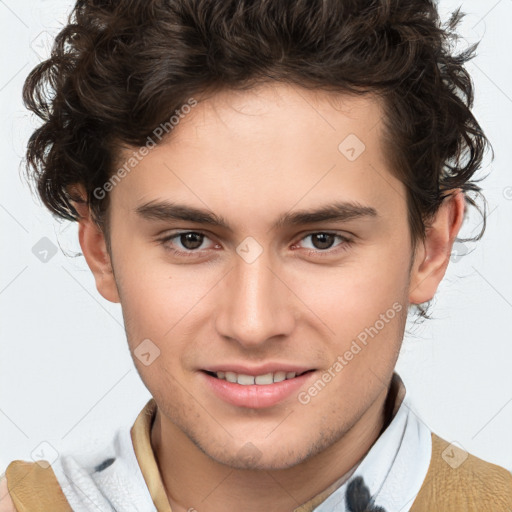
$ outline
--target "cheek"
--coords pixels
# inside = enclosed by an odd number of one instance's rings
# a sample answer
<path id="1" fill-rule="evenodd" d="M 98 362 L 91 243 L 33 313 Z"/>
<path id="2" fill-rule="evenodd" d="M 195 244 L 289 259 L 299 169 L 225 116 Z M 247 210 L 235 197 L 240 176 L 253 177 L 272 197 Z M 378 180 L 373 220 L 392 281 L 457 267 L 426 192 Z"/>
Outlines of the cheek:
<path id="1" fill-rule="evenodd" d="M 310 329 L 315 332 L 324 332 L 328 340 L 328 344 L 325 348 L 329 356 L 328 364 L 333 364 L 340 355 L 343 359 L 343 369 L 341 373 L 344 377 L 334 379 L 335 383 L 331 388 L 350 386 L 354 380 L 359 378 L 368 379 L 368 367 L 372 368 L 379 377 L 373 376 L 375 386 L 380 387 L 380 377 L 384 378 L 391 370 L 395 363 L 398 352 L 401 345 L 407 312 L 407 297 L 408 255 L 404 248 L 404 253 L 383 246 L 380 250 L 369 250 L 358 258 L 353 258 L 344 265 L 326 272 L 324 268 L 314 276 L 309 276 L 297 292 L 311 308 L 314 313 L 314 319 Z"/>
<path id="2" fill-rule="evenodd" d="M 338 330 L 356 326 L 363 327 L 372 324 L 397 301 L 404 308 L 408 307 L 404 300 L 407 298 L 408 268 L 409 261 L 407 252 L 383 246 L 379 248 L 370 248 L 355 254 L 337 267 L 320 268 L 305 275 L 296 275 L 293 280 L 297 287 L 293 289 L 317 315 L 338 334 Z"/>
<path id="3" fill-rule="evenodd" d="M 128 342 L 136 366 L 143 380 L 149 388 L 153 390 L 162 386 L 166 389 L 175 389 L 175 378 L 183 379 L 183 368 L 187 368 L 191 365 L 187 358 L 190 354 L 203 349 L 196 347 L 202 337 L 198 335 L 198 329 L 203 327 L 208 318 L 207 305 L 211 303 L 211 298 L 208 293 L 224 273 L 204 266 L 204 271 L 199 271 L 195 265 L 172 265 L 159 258 L 150 258 L 132 254 L 119 268 L 119 285 L 123 315 Z M 149 339 L 157 348 L 158 358 L 148 367 L 136 358 L 142 342 Z"/>
<path id="4" fill-rule="evenodd" d="M 166 262 L 162 255 L 149 258 L 147 254 L 134 252 L 117 265 L 118 285 L 124 315 L 132 330 L 137 329 L 139 335 L 147 336 L 152 335 L 159 338 L 165 337 L 176 324 L 198 303 L 204 293 L 205 281 L 197 278 L 198 272 L 193 270 L 194 266 L 176 266 Z"/>

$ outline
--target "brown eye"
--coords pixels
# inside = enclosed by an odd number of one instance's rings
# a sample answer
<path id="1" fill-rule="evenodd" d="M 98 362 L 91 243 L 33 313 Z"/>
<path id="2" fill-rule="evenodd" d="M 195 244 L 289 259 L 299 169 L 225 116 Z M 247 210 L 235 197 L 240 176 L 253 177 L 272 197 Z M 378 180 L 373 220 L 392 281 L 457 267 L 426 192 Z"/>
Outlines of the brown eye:
<path id="1" fill-rule="evenodd" d="M 183 247 L 188 250 L 194 250 L 199 248 L 202 244 L 204 239 L 204 235 L 200 233 L 191 232 L 187 233 L 179 234 L 179 239 Z"/>
<path id="2" fill-rule="evenodd" d="M 329 232 L 315 232 L 307 235 L 302 238 L 300 244 L 306 251 L 306 255 L 313 257 L 331 257 L 340 254 L 349 248 L 353 243 L 351 239 L 341 234 Z"/>
<path id="3" fill-rule="evenodd" d="M 328 233 L 317 233 L 309 236 L 311 236 L 312 243 L 316 249 L 329 249 L 333 245 L 336 235 Z"/>
<path id="4" fill-rule="evenodd" d="M 199 232 L 188 231 L 190 232 L 183 231 L 169 235 L 160 240 L 159 243 L 168 251 L 173 255 L 177 257 L 199 257 L 204 253 L 203 249 L 208 249 L 208 246 L 204 247 L 204 242 L 211 239 L 206 234 Z"/>

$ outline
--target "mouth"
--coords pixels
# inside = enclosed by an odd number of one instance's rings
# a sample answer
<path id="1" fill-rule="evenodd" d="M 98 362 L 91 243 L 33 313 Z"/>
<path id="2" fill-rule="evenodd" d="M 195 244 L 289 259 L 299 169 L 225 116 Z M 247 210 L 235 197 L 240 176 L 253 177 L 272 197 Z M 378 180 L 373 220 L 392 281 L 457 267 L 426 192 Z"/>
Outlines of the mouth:
<path id="1" fill-rule="evenodd" d="M 272 407 L 290 399 L 299 392 L 301 388 L 309 386 L 317 370 L 311 369 L 297 372 L 280 370 L 272 372 L 262 373 L 251 375 L 229 371 L 222 371 L 202 370 L 198 373 L 203 376 L 202 380 L 206 389 L 213 393 L 217 398 L 233 406 L 241 408 L 259 409 Z"/>
<path id="2" fill-rule="evenodd" d="M 205 373 L 212 377 L 220 380 L 224 380 L 228 382 L 245 386 L 256 385 L 269 385 L 293 379 L 314 371 L 314 369 L 299 372 L 287 371 L 282 370 L 274 372 L 268 372 L 264 374 L 256 375 L 250 375 L 228 371 L 219 371 L 215 372 L 206 370 L 201 370 Z"/>

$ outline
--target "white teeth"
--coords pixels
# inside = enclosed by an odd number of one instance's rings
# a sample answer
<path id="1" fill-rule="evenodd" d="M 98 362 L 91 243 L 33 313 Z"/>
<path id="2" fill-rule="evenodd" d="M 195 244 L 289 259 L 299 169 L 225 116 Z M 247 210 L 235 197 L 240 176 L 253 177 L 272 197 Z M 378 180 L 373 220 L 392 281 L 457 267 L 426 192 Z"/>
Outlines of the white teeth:
<path id="1" fill-rule="evenodd" d="M 238 384 L 247 385 L 253 385 L 255 382 L 255 377 L 247 375 L 242 374 L 238 374 L 237 378 L 237 382 Z"/>
<path id="2" fill-rule="evenodd" d="M 273 374 L 271 373 L 267 373 L 267 374 L 256 376 L 254 380 L 256 385 L 257 384 L 271 384 L 274 382 L 273 379 Z"/>
<path id="3" fill-rule="evenodd" d="M 237 375 L 233 372 L 225 372 L 225 380 L 227 380 L 229 382 L 236 383 L 237 381 Z M 219 376 L 218 374 L 217 376 Z"/>
<path id="4" fill-rule="evenodd" d="M 275 371 L 273 378 L 274 382 L 280 382 L 285 380 L 286 378 L 286 372 L 282 371 L 277 371 L 276 373 Z"/>
<path id="5" fill-rule="evenodd" d="M 256 376 L 257 377 L 243 374 L 238 374 L 234 372 L 224 372 L 220 371 L 215 374 L 220 379 L 222 379 L 232 383 L 237 383 L 243 385 L 268 385 L 274 383 L 281 382 L 285 380 L 295 378 L 296 372 L 277 371 L 273 373 L 270 372 L 265 374 Z"/>

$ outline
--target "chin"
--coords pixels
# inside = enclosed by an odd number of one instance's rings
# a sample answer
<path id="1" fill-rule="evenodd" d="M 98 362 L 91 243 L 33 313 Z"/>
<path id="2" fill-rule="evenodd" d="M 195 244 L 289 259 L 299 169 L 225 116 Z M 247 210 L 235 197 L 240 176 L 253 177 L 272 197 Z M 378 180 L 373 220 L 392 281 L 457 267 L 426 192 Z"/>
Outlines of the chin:
<path id="1" fill-rule="evenodd" d="M 225 447 L 219 450 L 205 450 L 204 447 L 198 447 L 209 457 L 219 463 L 234 469 L 245 470 L 256 470 L 260 471 L 269 470 L 282 470 L 290 468 L 302 462 L 307 458 L 311 451 L 303 451 L 299 453 L 291 446 L 286 446 L 280 445 L 279 450 L 274 446 L 270 446 L 260 449 L 250 442 L 246 442 L 241 448 L 237 449 L 233 447 Z"/>

